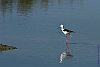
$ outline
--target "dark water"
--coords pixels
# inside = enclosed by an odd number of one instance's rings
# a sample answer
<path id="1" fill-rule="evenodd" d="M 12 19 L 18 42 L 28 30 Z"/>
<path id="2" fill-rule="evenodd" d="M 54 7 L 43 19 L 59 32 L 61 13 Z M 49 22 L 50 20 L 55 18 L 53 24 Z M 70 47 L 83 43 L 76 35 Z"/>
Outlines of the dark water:
<path id="1" fill-rule="evenodd" d="M 100 0 L 0 0 L 0 41 L 1 43 L 10 45 L 15 46 L 19 49 L 16 50 L 0 52 L 0 66 L 5 67 L 67 67 L 65 66 L 72 67 L 99 67 L 98 54 L 99 54 L 98 47 L 100 44 L 100 36 L 99 38 L 100 32 Z M 57 28 L 58 28 L 60 24 L 64 24 L 65 27 L 71 29 L 75 31 L 77 33 L 72 34 L 73 38 L 69 38 L 69 42 L 74 44 L 69 44 L 70 47 L 72 51 L 73 57 L 69 59 L 64 60 L 62 64 L 59 64 L 59 61 L 60 53 L 64 51 L 65 47 L 65 37 L 61 34 Z"/>

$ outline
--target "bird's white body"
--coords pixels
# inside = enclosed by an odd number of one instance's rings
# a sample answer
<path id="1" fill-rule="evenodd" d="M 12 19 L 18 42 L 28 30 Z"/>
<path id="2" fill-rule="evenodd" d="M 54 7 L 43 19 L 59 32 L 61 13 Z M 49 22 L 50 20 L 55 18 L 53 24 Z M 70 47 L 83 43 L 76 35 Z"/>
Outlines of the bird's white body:
<path id="1" fill-rule="evenodd" d="M 64 25 L 61 24 L 60 27 L 63 34 L 67 35 L 67 34 L 71 36 L 72 37 L 70 34 L 74 32 L 74 31 L 68 29 L 64 29 Z"/>
<path id="2" fill-rule="evenodd" d="M 60 26 L 61 30 L 63 33 L 64 34 L 66 35 L 70 32 L 64 31 L 64 26 L 61 24 Z"/>

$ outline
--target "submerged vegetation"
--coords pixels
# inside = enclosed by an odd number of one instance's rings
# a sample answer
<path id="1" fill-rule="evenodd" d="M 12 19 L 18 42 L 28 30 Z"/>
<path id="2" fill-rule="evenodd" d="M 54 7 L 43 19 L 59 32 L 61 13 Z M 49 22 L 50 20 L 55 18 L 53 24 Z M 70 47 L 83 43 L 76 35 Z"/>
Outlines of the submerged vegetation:
<path id="1" fill-rule="evenodd" d="M 0 51 L 5 51 L 9 50 L 18 49 L 16 47 L 7 45 L 1 44 L 0 45 Z"/>

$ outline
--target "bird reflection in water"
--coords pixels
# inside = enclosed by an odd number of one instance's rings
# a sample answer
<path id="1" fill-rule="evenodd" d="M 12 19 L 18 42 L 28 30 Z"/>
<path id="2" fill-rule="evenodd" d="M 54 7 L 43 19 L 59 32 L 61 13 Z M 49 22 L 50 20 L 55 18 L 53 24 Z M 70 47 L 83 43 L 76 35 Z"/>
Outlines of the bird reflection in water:
<path id="1" fill-rule="evenodd" d="M 69 59 L 74 56 L 71 54 L 71 50 L 69 51 L 66 50 L 64 51 L 60 54 L 60 59 L 59 63 L 62 63 L 64 59 Z"/>

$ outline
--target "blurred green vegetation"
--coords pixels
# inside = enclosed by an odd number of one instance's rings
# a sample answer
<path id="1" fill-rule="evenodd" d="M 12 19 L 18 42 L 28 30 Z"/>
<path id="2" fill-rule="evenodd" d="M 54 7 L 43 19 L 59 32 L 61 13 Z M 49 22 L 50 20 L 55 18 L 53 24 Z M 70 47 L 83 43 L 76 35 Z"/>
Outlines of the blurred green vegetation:
<path id="1" fill-rule="evenodd" d="M 38 5 L 38 8 L 48 9 L 48 6 L 51 5 L 57 4 L 60 5 L 62 3 L 67 2 L 69 4 L 73 4 L 73 2 L 78 1 L 76 0 L 0 0 L 0 13 L 4 15 L 7 14 L 12 14 L 14 10 L 15 12 L 16 10 L 16 13 L 24 15 L 26 15 L 30 13 L 33 13 L 31 12 L 35 9 L 33 8 L 37 8 Z M 81 0 L 78 0 L 79 1 Z"/>
<path id="2" fill-rule="evenodd" d="M 0 12 L 2 12 L 2 14 L 7 14 L 8 11 L 10 14 L 11 14 L 13 10 L 16 10 L 17 13 L 23 14 L 23 15 L 31 12 L 32 10 L 36 5 L 36 4 L 40 2 L 41 6 L 43 7 L 47 7 L 48 5 L 48 0 L 0 0 Z"/>
<path id="3" fill-rule="evenodd" d="M 5 44 L 0 44 L 0 51 L 5 51 L 10 50 L 17 49 L 17 48 L 13 46 L 3 45 Z"/>

